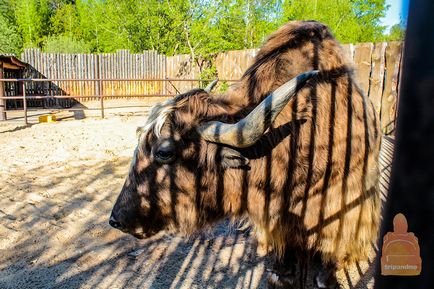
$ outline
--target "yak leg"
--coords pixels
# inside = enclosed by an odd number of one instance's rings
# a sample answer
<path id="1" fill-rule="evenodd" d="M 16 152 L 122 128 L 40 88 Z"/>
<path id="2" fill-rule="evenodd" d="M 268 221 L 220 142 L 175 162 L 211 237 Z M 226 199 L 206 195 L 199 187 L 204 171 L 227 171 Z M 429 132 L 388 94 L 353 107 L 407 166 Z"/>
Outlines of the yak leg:
<path id="1" fill-rule="evenodd" d="M 268 271 L 268 278 L 269 288 L 277 289 L 290 288 L 294 288 L 296 280 L 296 270 L 298 262 L 296 255 L 293 249 L 287 249 L 283 257 L 284 258 L 276 258 L 275 262 L 272 269 Z"/>
<path id="2" fill-rule="evenodd" d="M 336 266 L 331 264 L 327 265 L 323 265 L 319 272 L 317 274 L 314 279 L 314 283 L 317 289 L 335 289 L 340 288 L 340 286 L 336 278 Z"/>

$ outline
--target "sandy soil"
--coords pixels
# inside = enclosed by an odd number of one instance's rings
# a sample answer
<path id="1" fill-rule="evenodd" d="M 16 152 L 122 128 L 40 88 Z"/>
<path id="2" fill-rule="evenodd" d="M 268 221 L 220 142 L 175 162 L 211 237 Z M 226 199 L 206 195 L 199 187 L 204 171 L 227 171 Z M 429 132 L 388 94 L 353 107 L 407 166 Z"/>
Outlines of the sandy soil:
<path id="1" fill-rule="evenodd" d="M 136 143 L 135 128 L 144 122 L 144 116 L 123 116 L 102 120 L 90 119 L 66 121 L 50 124 L 36 124 L 29 126 L 11 123 L 0 123 L 0 285 L 1 289 L 14 288 L 266 288 L 265 269 L 271 266 L 271 258 L 259 254 L 255 241 L 250 238 L 248 232 L 238 230 L 224 221 L 215 230 L 201 233 L 187 240 L 177 236 L 158 235 L 148 240 L 139 240 L 110 228 L 107 223 L 110 211 L 126 176 L 134 147 Z M 345 288 L 372 288 L 372 261 L 368 263 L 359 264 L 350 270 L 339 273 L 340 281 Z"/>

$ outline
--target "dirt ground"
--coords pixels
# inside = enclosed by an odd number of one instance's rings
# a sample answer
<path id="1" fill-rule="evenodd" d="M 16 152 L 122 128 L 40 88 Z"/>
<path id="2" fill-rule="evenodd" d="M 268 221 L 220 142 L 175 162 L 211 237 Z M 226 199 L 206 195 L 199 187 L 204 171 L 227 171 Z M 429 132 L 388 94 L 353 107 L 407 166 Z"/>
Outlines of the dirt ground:
<path id="1" fill-rule="evenodd" d="M 88 119 L 24 126 L 19 123 L 0 123 L 0 289 L 15 288 L 266 288 L 266 268 L 271 267 L 271 258 L 258 253 L 255 241 L 250 238 L 248 232 L 241 231 L 225 222 L 217 226 L 213 231 L 203 232 L 187 240 L 177 236 L 158 235 L 148 240 L 138 240 L 109 227 L 108 220 L 111 209 L 124 181 L 136 143 L 135 128 L 144 123 L 144 116 L 114 116 L 107 119 Z M 371 288 L 374 257 L 367 263 L 358 264 L 350 270 L 339 273 L 339 279 L 344 288 Z M 392 153 L 389 148 L 385 154 Z M 307 278 L 312 276 L 313 268 Z"/>

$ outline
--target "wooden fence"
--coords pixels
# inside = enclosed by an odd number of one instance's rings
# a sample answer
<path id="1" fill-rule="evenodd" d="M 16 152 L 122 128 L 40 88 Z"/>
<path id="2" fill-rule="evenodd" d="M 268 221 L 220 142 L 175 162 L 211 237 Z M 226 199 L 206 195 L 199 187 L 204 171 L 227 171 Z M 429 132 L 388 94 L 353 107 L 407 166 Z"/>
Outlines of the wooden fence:
<path id="1" fill-rule="evenodd" d="M 382 129 L 385 134 L 393 134 L 395 126 L 397 102 L 402 52 L 402 42 L 383 42 L 381 43 L 371 43 L 351 44 L 343 45 L 344 50 L 348 57 L 354 62 L 357 80 L 365 94 L 371 99 L 376 109 L 380 116 Z M 249 65 L 259 49 L 249 49 L 240 51 L 231 51 L 220 53 L 216 56 L 215 64 L 219 77 L 225 79 L 236 79 L 240 78 Z"/>
<path id="2" fill-rule="evenodd" d="M 22 61 L 29 63 L 32 67 L 25 73 L 25 77 L 32 78 L 63 79 L 66 81 L 53 81 L 57 88 L 55 91 L 49 90 L 48 95 L 51 93 L 55 95 L 74 95 L 91 96 L 102 95 L 106 96 L 115 95 L 133 95 L 156 94 L 164 94 L 165 92 L 162 82 L 158 81 L 143 82 L 138 80 L 149 79 L 163 79 L 167 76 L 166 69 L 166 57 L 154 51 L 146 51 L 141 54 L 130 54 L 128 50 L 120 50 L 115 53 L 91 54 L 65 54 L 41 53 L 39 49 L 26 49 L 22 55 Z M 47 88 L 42 86 L 45 84 L 32 83 L 28 88 L 31 95 L 34 89 L 36 94 L 40 92 L 46 94 Z M 67 79 L 104 79 L 113 81 L 105 81 L 100 85 L 95 82 L 89 81 L 72 82 Z M 133 80 L 136 79 L 139 81 L 117 81 L 127 79 Z"/>
<path id="3" fill-rule="evenodd" d="M 78 95 L 91 97 L 101 95 L 108 97 L 116 95 L 134 96 L 153 95 L 169 95 L 188 90 L 201 84 L 196 82 L 176 81 L 156 81 L 160 79 L 197 79 L 201 77 L 201 68 L 215 66 L 219 79 L 239 79 L 251 63 L 259 49 L 253 49 L 223 52 L 216 55 L 212 63 L 192 63 L 190 55 L 163 56 L 155 51 L 145 51 L 139 54 L 130 54 L 128 50 L 120 50 L 115 53 L 93 54 L 61 54 L 43 53 L 36 49 L 26 49 L 21 57 L 23 61 L 29 63 L 31 67 L 25 73 L 25 77 L 32 78 L 63 79 L 106 79 L 102 82 L 88 81 L 73 82 L 60 80 L 49 83 L 37 82 L 29 83 L 26 91 L 28 95 Z M 402 42 L 381 43 L 367 43 L 343 45 L 345 52 L 349 58 L 353 60 L 356 68 L 356 76 L 361 87 L 372 101 L 380 116 L 383 133 L 389 134 L 394 132 L 402 50 Z"/>

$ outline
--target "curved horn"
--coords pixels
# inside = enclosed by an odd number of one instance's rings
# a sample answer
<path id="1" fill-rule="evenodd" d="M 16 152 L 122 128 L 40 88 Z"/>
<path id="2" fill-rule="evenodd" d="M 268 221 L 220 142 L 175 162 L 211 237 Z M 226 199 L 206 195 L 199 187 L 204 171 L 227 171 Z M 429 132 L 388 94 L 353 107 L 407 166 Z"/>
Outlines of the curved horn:
<path id="1" fill-rule="evenodd" d="M 211 91 L 215 86 L 218 82 L 218 78 L 217 78 L 207 85 L 207 86 L 204 90 L 209 93 L 211 92 Z"/>
<path id="2" fill-rule="evenodd" d="M 264 99 L 259 105 L 244 118 L 235 124 L 229 124 L 216 121 L 211 121 L 200 125 L 197 129 L 202 138 L 208 141 L 225 144 L 235 147 L 242 148 L 251 146 L 258 141 L 266 130 L 271 124 L 296 92 L 311 78 L 318 74 L 318 71 L 311 71 L 300 74 L 278 88 Z"/>

